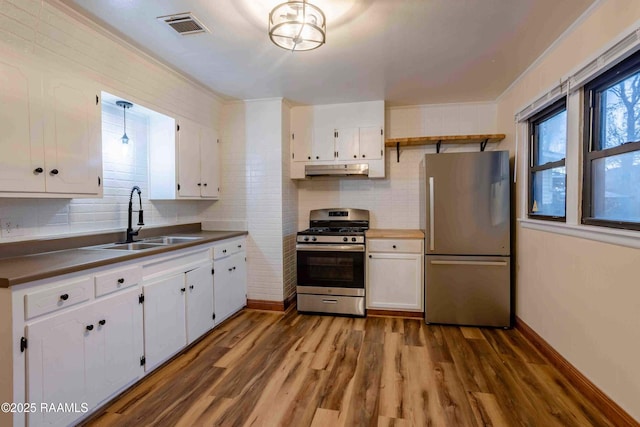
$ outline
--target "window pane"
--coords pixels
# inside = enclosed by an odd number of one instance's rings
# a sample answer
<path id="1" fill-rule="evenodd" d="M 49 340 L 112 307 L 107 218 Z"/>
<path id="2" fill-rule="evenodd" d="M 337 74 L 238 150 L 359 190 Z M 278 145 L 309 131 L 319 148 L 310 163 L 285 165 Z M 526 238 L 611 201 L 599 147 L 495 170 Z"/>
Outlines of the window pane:
<path id="1" fill-rule="evenodd" d="M 595 218 L 615 221 L 636 222 L 640 221 L 640 173 L 640 152 L 636 151 L 594 160 L 592 164 L 593 187 L 592 194 L 593 214 Z"/>
<path id="2" fill-rule="evenodd" d="M 565 109 L 563 111 L 551 117 L 537 125 L 538 145 L 538 157 L 536 165 L 540 165 L 564 159 L 566 155 L 566 134 L 567 114 Z"/>
<path id="3" fill-rule="evenodd" d="M 535 172 L 533 174 L 532 200 L 530 208 L 532 215 L 539 215 L 565 217 L 566 171 L 564 166 L 556 168 Z"/>
<path id="4" fill-rule="evenodd" d="M 637 73 L 603 91 L 601 97 L 601 106 L 602 138 L 599 149 L 604 149 L 618 146 L 628 142 L 636 141 L 640 140 L 640 73 Z"/>

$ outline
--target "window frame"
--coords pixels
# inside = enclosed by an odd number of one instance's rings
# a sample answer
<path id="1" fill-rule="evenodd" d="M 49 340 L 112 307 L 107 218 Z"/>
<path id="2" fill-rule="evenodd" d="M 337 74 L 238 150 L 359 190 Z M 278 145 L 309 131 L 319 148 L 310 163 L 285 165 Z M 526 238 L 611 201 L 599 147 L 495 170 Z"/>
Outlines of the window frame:
<path id="1" fill-rule="evenodd" d="M 640 222 L 621 221 L 593 218 L 593 207 L 592 192 L 593 185 L 592 174 L 592 162 L 596 160 L 636 151 L 640 151 L 640 141 L 630 141 L 615 147 L 601 149 L 602 142 L 601 98 L 603 93 L 617 83 L 635 74 L 640 73 L 640 52 L 637 52 L 630 57 L 593 79 L 584 86 L 583 134 L 582 185 L 582 199 L 581 224 L 631 230 L 640 230 Z"/>
<path id="2" fill-rule="evenodd" d="M 528 177 L 527 216 L 530 219 L 561 222 L 566 222 L 567 204 L 566 206 L 567 197 L 566 193 L 567 185 L 566 173 L 565 175 L 564 216 L 548 215 L 538 214 L 533 212 L 533 199 L 534 173 L 561 167 L 566 167 L 567 147 L 567 141 L 565 138 L 565 157 L 560 160 L 546 163 L 542 165 L 536 165 L 539 154 L 539 134 L 536 130 L 538 125 L 564 111 L 567 111 L 567 97 L 565 94 L 562 98 L 556 101 L 528 119 L 529 147 Z"/>

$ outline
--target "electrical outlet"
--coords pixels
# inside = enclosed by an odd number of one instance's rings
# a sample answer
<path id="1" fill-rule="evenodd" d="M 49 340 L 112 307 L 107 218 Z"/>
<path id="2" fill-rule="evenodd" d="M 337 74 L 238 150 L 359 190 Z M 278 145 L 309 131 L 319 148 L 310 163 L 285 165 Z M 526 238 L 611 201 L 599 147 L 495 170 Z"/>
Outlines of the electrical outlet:
<path id="1" fill-rule="evenodd" d="M 23 236 L 25 232 L 20 219 L 16 218 L 5 218 L 0 220 L 1 228 L 1 235 L 5 238 Z"/>

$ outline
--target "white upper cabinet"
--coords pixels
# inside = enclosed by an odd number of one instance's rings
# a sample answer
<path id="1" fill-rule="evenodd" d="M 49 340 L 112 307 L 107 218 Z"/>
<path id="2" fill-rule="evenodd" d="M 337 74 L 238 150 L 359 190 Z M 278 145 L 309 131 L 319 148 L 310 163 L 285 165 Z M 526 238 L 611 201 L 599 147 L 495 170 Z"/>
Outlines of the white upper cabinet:
<path id="1" fill-rule="evenodd" d="M 220 192 L 220 170 L 219 137 L 217 131 L 182 117 L 177 124 L 174 119 L 167 117 L 155 117 L 151 123 L 151 130 L 154 140 L 150 147 L 149 164 L 150 199 L 218 199 Z"/>
<path id="2" fill-rule="evenodd" d="M 69 74 L 47 73 L 44 82 L 45 116 L 44 127 L 46 192 L 81 194 L 98 194 L 101 184 L 100 180 L 102 164 L 101 157 L 101 109 L 97 86 L 93 83 Z"/>
<path id="3" fill-rule="evenodd" d="M 291 108 L 291 178 L 296 179 L 305 178 L 305 168 L 306 164 L 321 165 L 329 165 L 368 164 L 370 178 L 384 177 L 384 101 L 374 101 L 372 102 L 295 107 Z"/>
<path id="4" fill-rule="evenodd" d="M 101 179 L 102 171 L 101 140 L 101 108 L 96 84 L 72 74 L 49 69 L 43 70 L 42 66 L 10 52 L 2 52 L 0 63 L 0 123 L 3 131 L 0 137 L 0 197 L 94 197 L 102 193 Z"/>

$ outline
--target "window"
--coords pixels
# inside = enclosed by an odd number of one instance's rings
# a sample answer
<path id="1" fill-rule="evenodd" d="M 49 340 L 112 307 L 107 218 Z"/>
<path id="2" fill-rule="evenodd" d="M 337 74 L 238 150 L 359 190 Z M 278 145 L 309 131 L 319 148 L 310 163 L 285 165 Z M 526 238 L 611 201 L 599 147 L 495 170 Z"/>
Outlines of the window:
<path id="1" fill-rule="evenodd" d="M 566 172 L 565 167 L 567 123 L 566 98 L 563 98 L 529 119 L 530 149 L 529 174 L 529 197 L 528 214 L 529 218 L 564 221 L 566 217 Z"/>
<path id="2" fill-rule="evenodd" d="M 640 230 L 640 51 L 592 81 L 585 86 L 585 110 L 582 223 L 619 228 Z"/>

